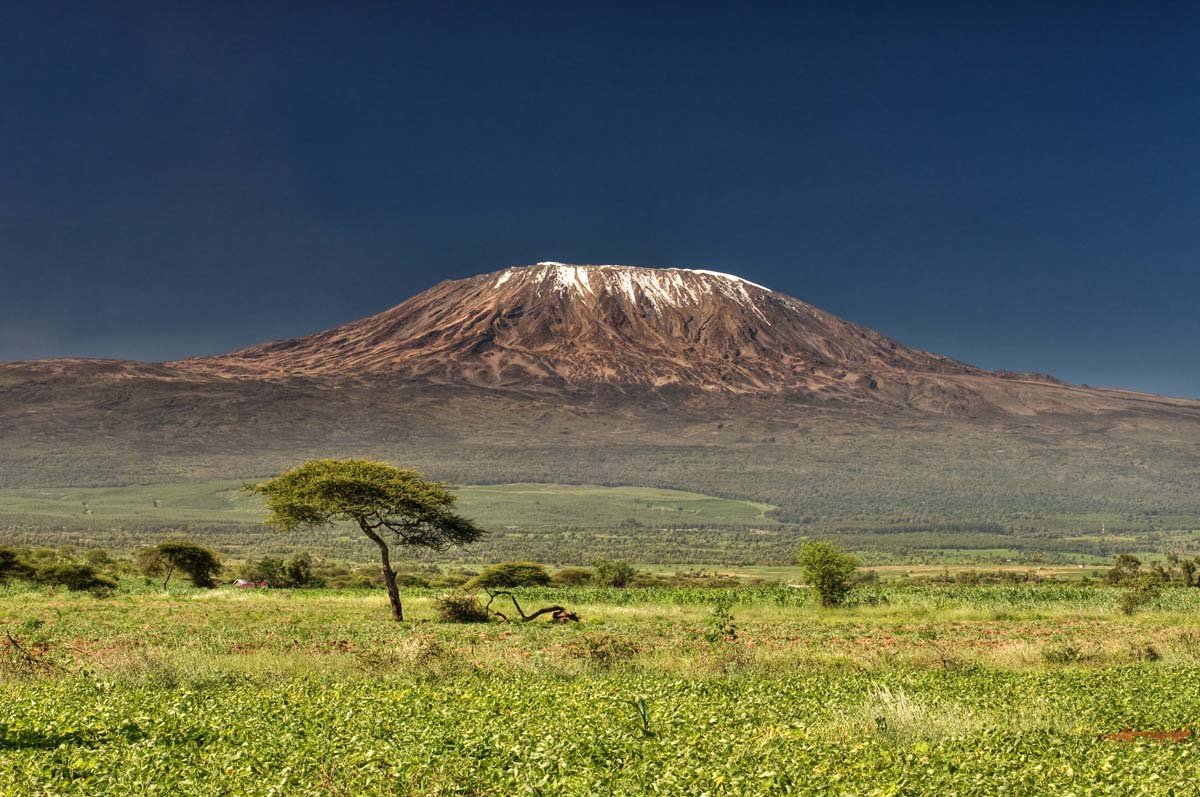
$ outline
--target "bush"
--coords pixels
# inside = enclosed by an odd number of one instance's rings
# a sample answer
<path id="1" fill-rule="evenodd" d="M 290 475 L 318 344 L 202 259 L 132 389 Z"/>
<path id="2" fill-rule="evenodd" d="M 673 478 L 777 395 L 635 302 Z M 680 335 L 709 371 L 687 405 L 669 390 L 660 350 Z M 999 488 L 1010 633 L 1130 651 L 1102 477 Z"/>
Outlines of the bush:
<path id="1" fill-rule="evenodd" d="M 488 611 L 474 594 L 452 593 L 438 598 L 436 602 L 439 616 L 442 621 L 456 623 L 485 623 L 491 619 Z"/>
<path id="2" fill-rule="evenodd" d="M 1086 661 L 1092 656 L 1078 646 L 1071 643 L 1044 647 L 1041 651 L 1041 655 L 1044 661 L 1051 664 L 1073 664 Z"/>
<path id="3" fill-rule="evenodd" d="M 16 550 L 9 548 L 0 548 L 0 584 L 7 583 L 10 579 L 17 578 L 27 579 L 33 577 L 33 570 L 23 559 Z"/>
<path id="4" fill-rule="evenodd" d="M 83 558 L 86 563 L 97 568 L 107 568 L 116 564 L 106 549 L 102 548 L 93 548 L 84 553 Z"/>
<path id="5" fill-rule="evenodd" d="M 567 567 L 559 570 L 554 573 L 551 580 L 553 584 L 563 586 L 581 586 L 590 583 L 593 579 L 593 573 L 589 568 L 571 567 Z"/>
<path id="6" fill-rule="evenodd" d="M 600 559 L 594 563 L 593 581 L 596 585 L 623 588 L 627 587 L 638 575 L 637 569 L 625 561 Z"/>
<path id="7" fill-rule="evenodd" d="M 37 571 L 34 578 L 37 582 L 50 585 L 63 586 L 72 591 L 102 590 L 113 589 L 118 585 L 116 579 L 96 571 L 91 565 L 81 563 L 65 562 L 46 566 Z"/>
<path id="8" fill-rule="evenodd" d="M 1138 557 L 1128 554 L 1118 554 L 1115 559 L 1113 565 L 1105 574 L 1105 580 L 1108 584 L 1119 585 L 1133 582 L 1139 579 L 1142 563 Z"/>
<path id="9" fill-rule="evenodd" d="M 531 586 L 547 586 L 550 582 L 550 575 L 543 565 L 532 562 L 505 562 L 487 568 L 468 582 L 468 588 L 497 589 Z"/>
<path id="10" fill-rule="evenodd" d="M 319 586 L 324 582 L 313 575 L 313 558 L 305 551 L 285 563 L 283 559 L 267 557 L 257 561 L 251 560 L 240 570 L 240 577 L 251 582 L 264 582 L 271 588 L 300 588 L 310 586 Z"/>
<path id="11" fill-rule="evenodd" d="M 395 575 L 396 583 L 399 587 L 412 588 L 426 588 L 430 586 L 429 579 L 423 574 L 411 571 L 397 570 Z"/>
<path id="12" fill-rule="evenodd" d="M 284 572 L 288 585 L 296 588 L 314 585 L 313 568 L 313 561 L 311 555 L 306 552 L 302 552 L 293 558 L 285 565 Z"/>
<path id="13" fill-rule="evenodd" d="M 1151 642 L 1145 641 L 1139 642 L 1132 642 L 1128 644 L 1128 650 L 1131 660 L 1139 662 L 1152 662 L 1159 661 L 1162 657 L 1160 652 L 1154 646 Z"/>
<path id="14" fill-rule="evenodd" d="M 639 653 L 639 646 L 634 642 L 624 637 L 609 633 L 593 633 L 578 638 L 573 644 L 568 646 L 576 656 L 600 667 L 607 667 L 620 662 L 629 660 Z"/>
<path id="15" fill-rule="evenodd" d="M 857 560 L 833 544 L 825 542 L 813 542 L 803 546 L 799 553 L 798 562 L 804 571 L 807 582 L 815 591 L 822 606 L 829 607 L 838 606 L 843 603 L 850 589 L 850 579 L 858 565 Z"/>
<path id="16" fill-rule="evenodd" d="M 737 627 L 731 612 L 731 600 L 726 599 L 718 602 L 714 605 L 713 611 L 709 619 L 709 626 L 705 634 L 706 640 L 713 643 L 721 641 L 737 641 Z"/>
<path id="17" fill-rule="evenodd" d="M 463 586 L 468 582 L 469 578 L 461 572 L 449 572 L 430 579 L 430 586 L 436 588 L 444 588 L 455 589 Z"/>
<path id="18" fill-rule="evenodd" d="M 1131 615 L 1158 595 L 1162 584 L 1156 576 L 1147 573 L 1125 582 L 1126 586 L 1118 598 L 1118 608 L 1123 615 Z"/>
<path id="19" fill-rule="evenodd" d="M 283 574 L 284 568 L 284 563 L 282 559 L 270 557 L 266 557 L 260 560 L 250 560 L 239 570 L 239 577 L 250 582 L 263 582 L 270 587 L 281 587 L 286 586 L 285 578 Z"/>

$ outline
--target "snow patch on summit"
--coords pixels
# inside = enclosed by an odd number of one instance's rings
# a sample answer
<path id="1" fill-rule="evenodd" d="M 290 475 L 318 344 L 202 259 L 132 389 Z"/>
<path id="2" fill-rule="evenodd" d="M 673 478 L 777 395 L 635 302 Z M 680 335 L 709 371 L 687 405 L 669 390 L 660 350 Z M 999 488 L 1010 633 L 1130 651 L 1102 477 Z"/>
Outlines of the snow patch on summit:
<path id="1" fill-rule="evenodd" d="M 715 271 L 700 269 L 684 269 L 693 273 L 706 275 L 735 281 L 749 285 L 767 291 L 772 290 L 764 286 L 735 275 Z"/>
<path id="2" fill-rule="evenodd" d="M 494 287 L 498 288 L 516 278 L 533 283 L 537 296 L 545 290 L 568 294 L 572 293 L 595 296 L 602 294 L 622 295 L 630 304 L 646 303 L 656 312 L 665 307 L 695 306 L 703 301 L 705 294 L 715 291 L 748 307 L 763 321 L 767 319 L 746 287 L 769 291 L 766 287 L 733 275 L 707 270 L 679 268 L 647 268 L 618 265 L 575 265 L 552 261 L 541 261 L 532 266 L 507 268 L 496 277 Z M 693 275 L 698 275 L 706 279 L 698 280 Z"/>

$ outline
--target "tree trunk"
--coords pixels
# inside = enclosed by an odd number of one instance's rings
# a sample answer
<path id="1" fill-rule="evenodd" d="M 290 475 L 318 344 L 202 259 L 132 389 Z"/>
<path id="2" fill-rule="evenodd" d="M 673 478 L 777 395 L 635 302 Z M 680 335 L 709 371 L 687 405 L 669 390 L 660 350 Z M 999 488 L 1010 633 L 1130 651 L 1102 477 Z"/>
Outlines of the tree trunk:
<path id="1" fill-rule="evenodd" d="M 372 529 L 364 524 L 360 523 L 362 530 L 378 547 L 380 551 L 382 570 L 392 610 L 393 619 L 398 622 L 403 622 L 403 611 L 395 573 L 390 564 L 390 554 L 387 542 Z"/>

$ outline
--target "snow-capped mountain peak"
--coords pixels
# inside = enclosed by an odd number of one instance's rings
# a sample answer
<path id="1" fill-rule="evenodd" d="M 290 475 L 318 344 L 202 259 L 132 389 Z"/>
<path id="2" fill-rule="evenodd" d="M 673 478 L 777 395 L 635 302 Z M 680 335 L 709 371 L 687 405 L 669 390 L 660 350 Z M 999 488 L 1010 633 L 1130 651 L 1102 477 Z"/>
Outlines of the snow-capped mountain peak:
<path id="1" fill-rule="evenodd" d="M 772 393 L 793 391 L 814 392 L 832 385 L 856 390 L 878 383 L 874 375 L 896 370 L 941 373 L 979 373 L 968 365 L 907 347 L 800 301 L 734 275 L 702 269 L 650 268 L 620 265 L 578 265 L 547 261 L 442 283 L 383 313 L 305 338 L 260 345 L 226 355 L 184 361 L 188 368 L 232 374 L 343 376 L 389 373 L 404 377 L 485 385 L 678 385 L 707 390 Z"/>

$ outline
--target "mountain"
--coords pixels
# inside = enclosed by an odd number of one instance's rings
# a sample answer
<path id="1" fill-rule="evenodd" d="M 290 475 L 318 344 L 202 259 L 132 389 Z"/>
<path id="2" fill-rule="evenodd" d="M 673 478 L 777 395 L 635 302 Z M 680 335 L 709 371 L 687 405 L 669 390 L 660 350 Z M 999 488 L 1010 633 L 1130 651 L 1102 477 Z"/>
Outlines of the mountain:
<path id="1" fill-rule="evenodd" d="M 237 379 L 399 379 L 411 382 L 525 390 L 532 388 L 592 391 L 599 388 L 674 388 L 728 395 L 779 395 L 821 403 L 859 404 L 958 415 L 1077 413 L 1119 409 L 1138 399 L 1136 394 L 1075 389 L 1044 375 L 988 371 L 939 355 L 912 348 L 799 300 L 732 275 L 712 271 L 544 262 L 442 283 L 382 313 L 304 338 L 262 344 L 223 355 L 190 359 L 166 364 L 179 372 Z"/>
<path id="2" fill-rule="evenodd" d="M 310 336 L 168 363 L 65 359 L 0 364 L 0 491 L 249 478 L 270 473 L 310 456 L 368 455 L 413 465 L 435 477 L 461 483 L 534 482 L 668 487 L 773 505 L 780 552 L 802 535 L 888 532 L 869 544 L 907 551 L 974 545 L 992 550 L 1095 551 L 1092 524 L 1120 540 L 1200 526 L 1200 402 L 1140 393 L 1073 386 L 1043 375 L 987 370 L 915 348 L 738 277 L 709 271 L 538 263 L 440 284 L 382 313 Z M 6 527 L 47 529 L 0 515 L 0 539 Z M 918 532 L 916 528 L 990 529 L 980 534 Z M 514 529 L 504 556 L 520 553 L 521 531 Z M 54 528 L 92 527 L 85 513 Z"/>
<path id="3" fill-rule="evenodd" d="M 361 376 L 382 373 L 416 379 L 495 386 L 618 384 L 660 387 L 677 385 L 713 391 L 772 393 L 792 390 L 819 391 L 840 383 L 870 380 L 870 373 L 900 370 L 941 373 L 980 373 L 967 365 L 908 347 L 793 298 L 730 275 L 698 270 L 538 263 L 440 284 L 383 313 L 305 338 L 256 346 L 222 356 L 183 361 L 172 365 L 190 370 L 233 376 Z"/>

